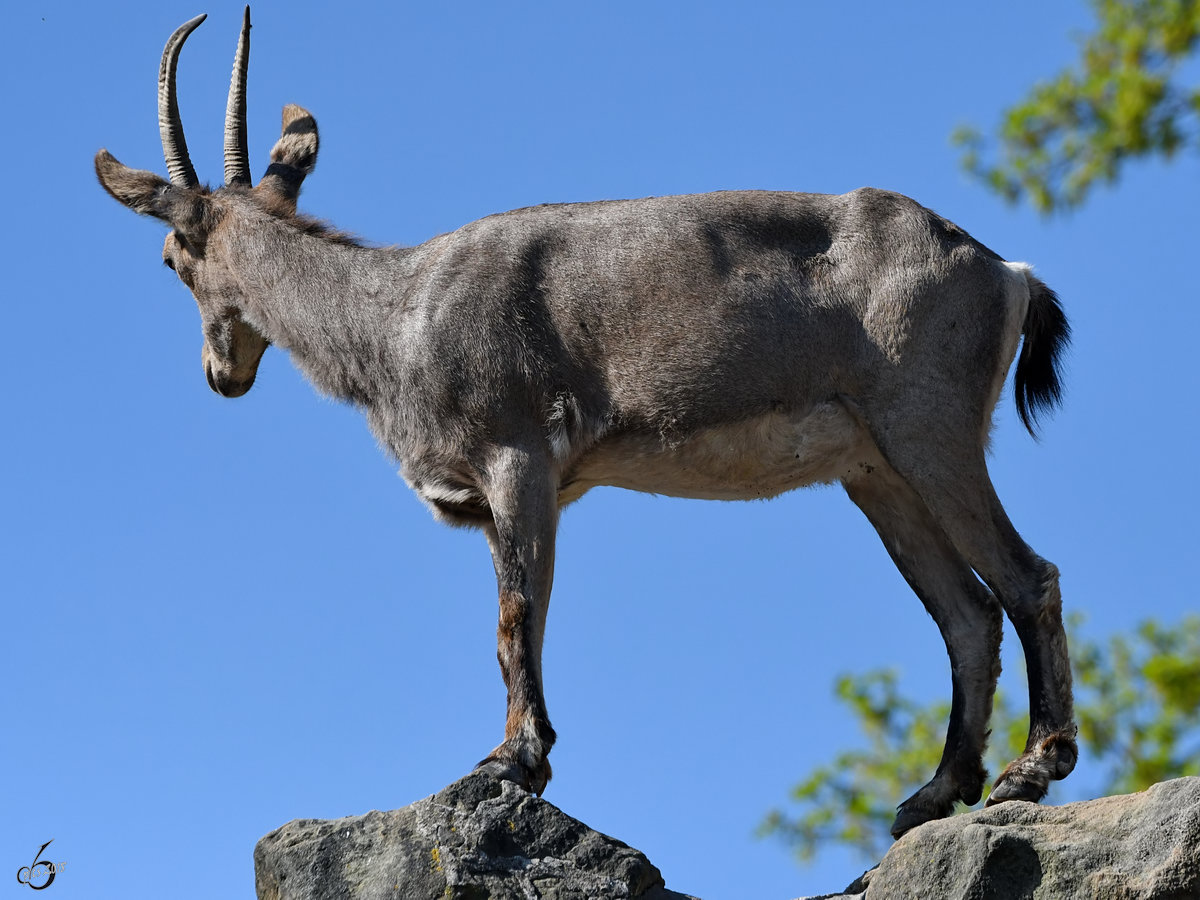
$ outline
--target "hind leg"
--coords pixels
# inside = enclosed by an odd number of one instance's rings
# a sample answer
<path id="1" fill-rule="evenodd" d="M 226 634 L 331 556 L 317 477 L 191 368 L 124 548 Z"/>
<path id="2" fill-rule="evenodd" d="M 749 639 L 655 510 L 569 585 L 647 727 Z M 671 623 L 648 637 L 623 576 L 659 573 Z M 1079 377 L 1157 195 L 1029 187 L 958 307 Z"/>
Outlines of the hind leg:
<path id="1" fill-rule="evenodd" d="M 1058 569 L 1031 550 L 1014 528 L 995 493 L 986 469 L 982 447 L 960 438 L 973 432 L 968 429 L 952 431 L 926 423 L 894 422 L 878 431 L 880 450 L 924 503 L 950 541 L 997 597 L 1014 626 L 1022 645 L 1027 666 L 1030 702 L 1030 727 L 1025 752 L 999 775 L 987 803 L 1013 799 L 1038 801 L 1045 795 L 1050 781 L 1067 776 L 1077 760 L 1069 659 L 1062 621 Z"/>
<path id="2" fill-rule="evenodd" d="M 988 806 L 1011 799 L 1038 801 L 1045 796 L 1050 781 L 1065 778 L 1074 768 L 1078 757 L 1077 728 L 1073 721 L 1071 676 L 1065 632 L 1062 623 L 1059 573 L 1056 567 L 1029 551 L 1031 577 L 1040 587 L 1020 596 L 1008 612 L 1024 648 L 1029 680 L 1030 708 L 1030 728 L 1024 753 L 1009 764 L 997 779 L 987 800 Z"/>
<path id="3" fill-rule="evenodd" d="M 986 777 L 982 762 L 995 687 L 1000 669 L 999 651 L 1002 625 L 1001 607 L 951 543 L 919 497 L 890 466 L 884 463 L 843 483 L 847 493 L 872 523 L 897 567 L 937 623 L 950 656 L 953 690 L 951 711 L 943 757 L 932 780 L 901 804 L 891 830 L 895 838 L 923 822 L 950 815 L 956 801 L 973 804 L 979 801 Z"/>

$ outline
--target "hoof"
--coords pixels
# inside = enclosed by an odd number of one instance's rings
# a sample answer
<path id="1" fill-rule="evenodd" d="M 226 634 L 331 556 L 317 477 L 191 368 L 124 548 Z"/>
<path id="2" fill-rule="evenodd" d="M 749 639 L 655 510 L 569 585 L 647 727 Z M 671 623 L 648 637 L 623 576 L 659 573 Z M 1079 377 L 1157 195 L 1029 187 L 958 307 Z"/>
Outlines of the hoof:
<path id="1" fill-rule="evenodd" d="M 897 814 L 890 831 L 894 839 L 898 839 L 910 830 L 929 821 L 947 817 L 953 813 L 954 800 L 938 801 L 921 795 L 927 793 L 929 785 L 902 803 L 898 808 Z"/>
<path id="2" fill-rule="evenodd" d="M 1010 800 L 1023 800 L 1036 803 L 1046 795 L 1050 781 L 1064 778 L 1074 769 L 1078 756 L 1078 749 L 1073 730 L 1055 733 L 1042 740 L 1007 767 L 997 780 L 985 804 L 989 807 Z"/>
<path id="3" fill-rule="evenodd" d="M 485 772 L 501 780 L 512 782 L 532 794 L 542 795 L 552 775 L 549 762 L 545 760 L 532 769 L 514 760 L 506 759 L 494 752 L 476 765 L 475 770 Z"/>
<path id="4" fill-rule="evenodd" d="M 1027 776 L 1015 776 L 1009 775 L 997 780 L 985 803 L 985 807 L 991 807 L 1003 802 L 1014 800 L 1020 800 L 1037 803 L 1046 795 L 1048 788 L 1048 780 L 1044 783 Z"/>

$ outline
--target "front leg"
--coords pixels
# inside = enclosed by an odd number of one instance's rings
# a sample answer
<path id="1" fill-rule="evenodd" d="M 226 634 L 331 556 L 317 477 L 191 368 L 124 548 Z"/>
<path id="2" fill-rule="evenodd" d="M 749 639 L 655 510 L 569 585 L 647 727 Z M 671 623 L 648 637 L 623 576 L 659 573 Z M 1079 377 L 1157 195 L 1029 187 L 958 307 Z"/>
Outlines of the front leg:
<path id="1" fill-rule="evenodd" d="M 547 455 L 506 447 L 488 467 L 487 495 L 494 519 L 486 529 L 497 578 L 499 594 L 498 659 L 507 690 L 507 714 L 504 740 L 477 766 L 540 795 L 552 775 L 547 756 L 557 737 L 548 719 L 543 693 L 541 666 L 542 643 L 553 577 L 554 545 L 558 515 L 551 463 Z"/>

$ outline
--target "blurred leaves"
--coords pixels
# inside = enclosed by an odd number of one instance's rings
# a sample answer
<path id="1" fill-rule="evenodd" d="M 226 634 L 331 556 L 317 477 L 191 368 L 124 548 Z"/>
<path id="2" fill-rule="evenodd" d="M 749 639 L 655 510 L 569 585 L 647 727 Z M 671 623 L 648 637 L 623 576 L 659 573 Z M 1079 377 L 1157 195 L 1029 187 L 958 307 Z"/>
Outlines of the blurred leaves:
<path id="1" fill-rule="evenodd" d="M 975 126 L 960 126 L 951 139 L 963 149 L 962 165 L 1011 202 L 1027 197 L 1041 213 L 1049 213 L 1078 206 L 1097 183 L 1113 183 L 1126 159 L 1148 155 L 1169 157 L 1187 146 L 1200 150 L 1200 87 L 1184 84 L 1178 76 L 1180 65 L 1196 52 L 1200 33 L 1200 0 L 1092 0 L 1097 19 L 1097 30 L 1082 41 L 1080 61 L 1051 80 L 1037 84 L 1025 99 L 1005 112 L 996 137 L 987 139 Z"/>
<path id="2" fill-rule="evenodd" d="M 1140 790 L 1161 780 L 1185 774 L 1200 774 L 1200 617 L 1191 616 L 1174 626 L 1163 626 L 1152 620 L 1142 622 L 1132 636 L 1114 635 L 1105 647 L 1081 640 L 1073 644 L 1078 720 L 1084 750 L 1104 765 L 1103 793 L 1120 793 Z"/>
<path id="3" fill-rule="evenodd" d="M 1088 786 L 1067 780 L 1059 791 L 1080 799 L 1089 786 L 1091 796 L 1137 791 L 1164 779 L 1200 772 L 1200 616 L 1189 616 L 1173 626 L 1146 620 L 1131 635 L 1117 634 L 1102 643 L 1082 638 L 1078 616 L 1068 622 L 1075 681 L 1076 717 L 1080 730 L 1081 754 L 1100 774 L 1100 784 Z M 824 846 L 836 843 L 850 846 L 874 861 L 892 844 L 889 830 L 897 804 L 930 779 L 940 760 L 949 712 L 948 702 L 922 705 L 902 695 L 893 670 L 874 670 L 862 675 L 841 675 L 834 684 L 837 698 L 850 709 L 866 740 L 866 748 L 840 751 L 831 762 L 813 770 L 791 789 L 789 810 L 772 810 L 760 825 L 759 834 L 774 836 L 791 846 L 800 861 L 809 861 Z M 1026 709 L 1015 709 L 1002 690 L 997 692 L 991 723 L 992 734 L 985 764 L 995 774 L 1023 750 L 1028 724 Z"/>

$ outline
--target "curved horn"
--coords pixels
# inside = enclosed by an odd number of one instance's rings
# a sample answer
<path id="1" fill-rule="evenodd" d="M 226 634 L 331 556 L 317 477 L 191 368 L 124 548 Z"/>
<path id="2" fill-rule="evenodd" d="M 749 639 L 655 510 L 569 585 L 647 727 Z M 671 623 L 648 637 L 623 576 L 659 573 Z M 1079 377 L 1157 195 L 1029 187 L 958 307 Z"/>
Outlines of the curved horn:
<path id="1" fill-rule="evenodd" d="M 236 51 L 227 104 L 224 143 L 224 159 L 225 181 L 226 185 L 239 184 L 249 185 L 252 180 L 248 159 L 246 117 L 246 88 L 250 42 L 250 8 L 246 5 L 241 32 Z"/>
<path id="2" fill-rule="evenodd" d="M 171 35 L 164 49 L 159 72 L 158 107 L 160 133 L 169 176 L 172 183 L 185 188 L 195 187 L 200 184 L 188 153 L 176 97 L 176 70 L 179 54 L 189 34 L 205 20 L 207 14 L 201 14 L 182 25 Z"/>

